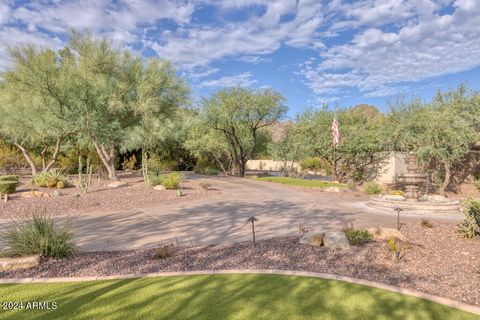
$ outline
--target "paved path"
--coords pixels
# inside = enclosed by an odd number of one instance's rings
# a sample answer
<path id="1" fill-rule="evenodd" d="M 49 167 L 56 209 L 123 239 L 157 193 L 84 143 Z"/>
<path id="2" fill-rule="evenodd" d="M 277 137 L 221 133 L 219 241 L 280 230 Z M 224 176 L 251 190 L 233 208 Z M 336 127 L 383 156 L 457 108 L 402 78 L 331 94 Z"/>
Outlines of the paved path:
<path id="1" fill-rule="evenodd" d="M 330 195 L 306 193 L 292 187 L 244 178 L 216 177 L 209 179 L 215 188 L 226 191 L 222 197 L 167 206 L 142 209 L 131 211 L 76 217 L 72 225 L 81 251 L 111 250 L 121 250 L 159 246 L 160 243 L 177 242 L 181 245 L 203 245 L 227 242 L 251 240 L 251 224 L 246 222 L 247 218 L 254 214 L 259 219 L 255 224 L 257 239 L 283 235 L 297 235 L 299 222 L 310 228 L 323 231 L 342 228 L 351 222 L 357 227 L 368 227 L 395 223 L 396 217 L 391 210 L 376 209 L 366 206 L 365 201 L 348 199 Z M 431 219 L 454 220 L 462 219 L 460 214 L 456 216 L 431 217 Z M 403 214 L 402 221 L 413 220 L 421 220 L 418 216 Z M 198 179 L 194 175 L 191 179 Z"/>

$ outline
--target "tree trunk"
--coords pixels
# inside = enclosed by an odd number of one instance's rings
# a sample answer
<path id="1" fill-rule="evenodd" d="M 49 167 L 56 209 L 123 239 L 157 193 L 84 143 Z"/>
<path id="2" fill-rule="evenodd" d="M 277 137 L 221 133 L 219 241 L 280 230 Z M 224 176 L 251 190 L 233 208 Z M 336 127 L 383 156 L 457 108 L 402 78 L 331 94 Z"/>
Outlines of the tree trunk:
<path id="1" fill-rule="evenodd" d="M 113 146 L 109 146 L 108 149 L 105 145 L 101 145 L 94 139 L 93 138 L 93 143 L 99 156 L 108 172 L 108 176 L 110 180 L 118 180 L 118 178 L 116 174 L 115 164 L 116 154 L 115 147 Z"/>
<path id="2" fill-rule="evenodd" d="M 451 180 L 451 174 L 450 165 L 447 163 L 444 164 L 445 176 L 440 189 L 440 193 L 441 195 L 445 195 L 446 190 L 450 184 Z"/>
<path id="3" fill-rule="evenodd" d="M 54 151 L 52 155 L 52 157 L 49 163 L 45 166 L 45 163 L 44 165 L 43 172 L 48 172 L 53 166 L 56 162 L 58 155 L 60 151 L 61 141 L 62 140 L 61 138 L 57 138 Z"/>
<path id="4" fill-rule="evenodd" d="M 32 172 L 32 176 L 36 176 L 38 172 L 34 162 L 31 157 L 27 149 L 25 148 L 21 145 L 17 143 L 14 143 L 21 151 L 26 160 L 29 164 L 31 168 Z"/>

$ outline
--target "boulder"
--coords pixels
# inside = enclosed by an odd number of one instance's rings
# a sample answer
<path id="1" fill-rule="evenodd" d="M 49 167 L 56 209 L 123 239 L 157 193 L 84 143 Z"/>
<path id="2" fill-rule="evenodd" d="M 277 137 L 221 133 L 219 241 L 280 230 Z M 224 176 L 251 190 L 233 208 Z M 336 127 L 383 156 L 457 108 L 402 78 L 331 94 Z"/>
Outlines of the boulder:
<path id="1" fill-rule="evenodd" d="M 324 233 L 316 232 L 317 233 L 310 232 L 308 232 L 300 236 L 299 241 L 300 244 L 306 244 L 314 246 L 322 246 L 324 237 Z"/>
<path id="2" fill-rule="evenodd" d="M 39 254 L 34 256 L 21 257 L 9 258 L 0 258 L 0 271 L 5 271 L 18 269 L 22 269 L 34 267 L 40 264 L 40 258 Z"/>
<path id="3" fill-rule="evenodd" d="M 336 187 L 328 187 L 323 190 L 326 192 L 339 192 L 341 191 L 340 188 Z"/>
<path id="4" fill-rule="evenodd" d="M 158 185 L 153 188 L 154 190 L 163 191 L 167 189 L 162 185 Z"/>
<path id="5" fill-rule="evenodd" d="M 333 249 L 349 249 L 350 245 L 348 240 L 344 232 L 342 231 L 329 231 L 331 232 L 326 232 L 324 237 L 323 240 L 324 246 Z"/>
<path id="6" fill-rule="evenodd" d="M 108 184 L 109 189 L 110 188 L 116 188 L 127 187 L 128 185 L 127 183 L 120 181 L 114 181 Z"/>
<path id="7" fill-rule="evenodd" d="M 367 232 L 371 233 L 374 238 L 374 239 L 381 240 L 389 240 L 392 238 L 397 239 L 402 241 L 406 241 L 407 239 L 401 232 L 395 229 L 388 228 L 384 228 L 380 227 L 381 228 L 369 228 Z"/>

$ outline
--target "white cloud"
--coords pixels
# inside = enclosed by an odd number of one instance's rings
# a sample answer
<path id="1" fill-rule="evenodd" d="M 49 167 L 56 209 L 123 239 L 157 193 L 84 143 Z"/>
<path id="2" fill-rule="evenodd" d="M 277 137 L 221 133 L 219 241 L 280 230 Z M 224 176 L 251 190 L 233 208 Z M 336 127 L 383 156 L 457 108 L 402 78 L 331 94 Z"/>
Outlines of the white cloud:
<path id="1" fill-rule="evenodd" d="M 257 83 L 257 80 L 251 79 L 252 75 L 251 72 L 245 72 L 238 75 L 221 77 L 221 78 L 213 80 L 205 81 L 201 83 L 201 87 L 228 87 L 237 86 L 246 87 L 251 85 Z"/>
<path id="2" fill-rule="evenodd" d="M 331 47 L 319 53 L 323 60 L 315 65 L 304 65 L 302 71 L 307 83 L 315 93 L 319 94 L 343 92 L 352 88 L 356 88 L 366 96 L 389 96 L 400 93 L 408 88 L 407 83 L 471 69 L 480 65 L 480 16 L 477 1 L 460 0 L 455 3 L 457 9 L 451 14 L 433 14 L 433 7 L 429 5 L 430 1 L 419 1 L 410 2 L 421 2 L 431 9 L 421 12 L 416 12 L 416 16 L 394 29 L 390 28 L 386 31 L 382 30 L 382 23 L 386 23 L 380 14 L 377 21 L 378 28 L 370 28 L 357 33 L 350 42 Z M 400 17 L 408 11 L 399 10 Z M 369 7 L 373 12 L 378 10 L 374 7 Z M 366 19 L 364 15 L 360 15 L 361 19 Z M 386 1 L 391 4 L 396 1 Z M 374 4 L 379 1 L 370 2 Z"/>

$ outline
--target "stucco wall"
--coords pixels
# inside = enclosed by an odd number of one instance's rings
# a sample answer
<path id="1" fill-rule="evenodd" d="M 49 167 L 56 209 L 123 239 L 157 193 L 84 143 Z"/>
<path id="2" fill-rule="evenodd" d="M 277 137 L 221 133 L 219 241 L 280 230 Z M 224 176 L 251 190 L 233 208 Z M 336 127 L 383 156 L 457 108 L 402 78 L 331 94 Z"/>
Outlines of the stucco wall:
<path id="1" fill-rule="evenodd" d="M 280 169 L 283 165 L 283 161 L 267 160 L 248 160 L 246 166 L 248 171 L 249 170 L 257 170 L 276 171 L 280 171 Z M 294 162 L 293 166 L 298 169 L 300 169 L 299 164 Z M 290 167 L 291 162 L 287 163 Z"/>

